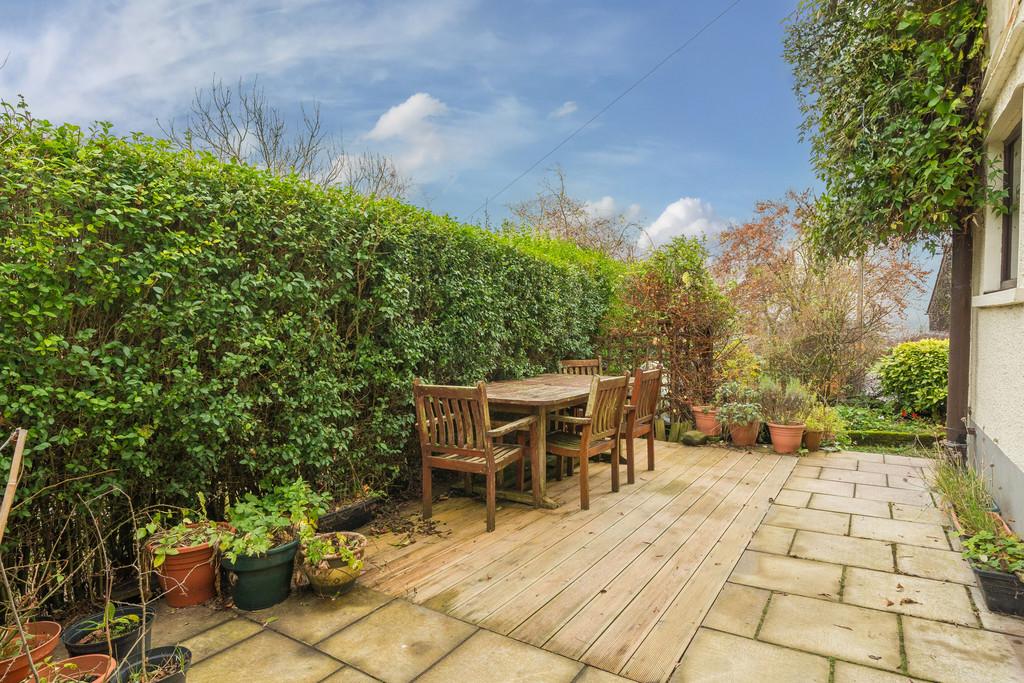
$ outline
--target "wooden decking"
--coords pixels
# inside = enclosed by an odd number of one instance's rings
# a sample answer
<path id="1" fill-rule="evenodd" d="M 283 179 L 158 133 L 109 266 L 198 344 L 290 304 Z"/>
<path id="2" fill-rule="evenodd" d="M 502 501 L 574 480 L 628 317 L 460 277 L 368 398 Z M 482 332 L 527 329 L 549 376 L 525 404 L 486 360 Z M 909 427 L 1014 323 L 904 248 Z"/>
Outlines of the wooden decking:
<path id="1" fill-rule="evenodd" d="M 658 441 L 656 471 L 638 470 L 636 483 L 611 494 L 608 465 L 595 465 L 591 472 L 591 509 L 580 511 L 576 477 L 549 484 L 549 494 L 564 504 L 552 511 L 507 503 L 498 513 L 496 532 L 484 533 L 484 508 L 478 499 L 452 498 L 435 505 L 434 517 L 446 531 L 443 535 L 425 537 L 403 547 L 395 536 L 372 539 L 363 585 L 411 600 L 488 629 L 638 681 L 663 681 L 670 675 L 775 496 L 791 472 L 797 458 L 713 448 L 688 448 Z"/>

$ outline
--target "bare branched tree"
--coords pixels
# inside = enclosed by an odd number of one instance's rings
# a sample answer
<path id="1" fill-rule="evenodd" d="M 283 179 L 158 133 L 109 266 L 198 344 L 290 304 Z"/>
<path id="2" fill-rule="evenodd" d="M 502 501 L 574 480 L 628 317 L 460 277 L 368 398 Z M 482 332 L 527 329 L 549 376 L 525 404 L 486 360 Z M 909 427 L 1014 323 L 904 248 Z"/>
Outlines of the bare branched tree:
<path id="1" fill-rule="evenodd" d="M 209 87 L 196 90 L 188 113 L 182 122 L 171 120 L 166 126 L 158 122 L 165 135 L 183 149 L 209 151 L 221 160 L 245 163 L 264 168 L 281 175 L 294 173 L 323 187 L 350 187 L 363 194 L 385 197 L 404 197 L 410 188 L 410 181 L 400 173 L 389 157 L 371 152 L 346 153 L 341 137 L 324 129 L 319 104 L 300 107 L 301 124 L 294 128 L 280 109 L 270 104 L 263 87 L 254 79 L 249 82 L 240 80 L 236 86 L 226 86 L 221 80 L 214 80 Z"/>
<path id="2" fill-rule="evenodd" d="M 566 188 L 566 176 L 562 167 L 556 166 L 542 182 L 541 190 L 535 198 L 509 206 L 517 221 L 516 229 L 529 231 L 573 242 L 580 246 L 597 250 L 617 258 L 629 260 L 635 256 L 638 237 L 643 231 L 641 224 L 628 218 L 625 214 L 604 215 L 597 212 L 587 203 L 569 195 Z"/>

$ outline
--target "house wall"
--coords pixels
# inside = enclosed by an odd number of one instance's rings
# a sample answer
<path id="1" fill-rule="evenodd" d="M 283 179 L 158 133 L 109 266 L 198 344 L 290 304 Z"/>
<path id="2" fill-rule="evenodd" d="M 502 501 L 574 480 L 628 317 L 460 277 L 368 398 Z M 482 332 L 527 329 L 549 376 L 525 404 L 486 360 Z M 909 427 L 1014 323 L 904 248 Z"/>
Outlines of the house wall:
<path id="1" fill-rule="evenodd" d="M 974 231 L 974 246 L 969 421 L 974 433 L 969 438 L 970 455 L 978 469 L 984 473 L 994 497 L 1016 531 L 1024 533 L 1024 351 L 1024 291 L 1019 273 L 1024 273 L 1024 267 L 1019 267 L 1016 285 L 1005 286 L 1000 277 L 1000 257 L 1003 217 L 995 210 L 985 210 L 979 217 L 980 229 Z M 1020 0 L 989 0 L 989 50 L 991 58 L 982 87 L 981 106 L 988 114 L 987 152 L 1000 168 L 1004 142 L 1021 122 L 1024 100 L 1024 19 Z M 1017 262 L 1024 266 L 1024 250 L 1018 249 Z M 1002 184 L 1002 178 L 995 174 L 991 181 Z"/>

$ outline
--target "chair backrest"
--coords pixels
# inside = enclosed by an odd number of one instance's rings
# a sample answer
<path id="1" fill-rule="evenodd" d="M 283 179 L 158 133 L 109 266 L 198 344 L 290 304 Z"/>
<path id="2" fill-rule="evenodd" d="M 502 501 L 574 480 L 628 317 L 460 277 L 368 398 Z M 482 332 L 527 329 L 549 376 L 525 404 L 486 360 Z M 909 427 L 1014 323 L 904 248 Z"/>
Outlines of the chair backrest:
<path id="1" fill-rule="evenodd" d="M 490 456 L 490 442 L 484 435 L 491 429 L 485 385 L 482 381 L 473 387 L 426 385 L 415 379 L 413 388 L 421 447 L 425 451 L 442 452 L 466 455 L 481 455 Z"/>
<path id="2" fill-rule="evenodd" d="M 631 402 L 635 409 L 633 415 L 635 420 L 639 423 L 650 422 L 656 413 L 661 391 L 662 381 L 662 369 L 645 370 L 637 369 L 635 373 L 631 396 Z"/>
<path id="3" fill-rule="evenodd" d="M 625 374 L 621 376 L 602 379 L 596 376 L 592 380 L 591 389 L 586 408 L 585 417 L 591 417 L 591 439 L 600 439 L 615 435 L 621 426 L 629 384 L 629 375 Z"/>
<path id="4" fill-rule="evenodd" d="M 593 359 L 565 360 L 559 361 L 559 373 L 563 374 L 582 375 L 600 375 L 602 370 L 600 357 Z"/>

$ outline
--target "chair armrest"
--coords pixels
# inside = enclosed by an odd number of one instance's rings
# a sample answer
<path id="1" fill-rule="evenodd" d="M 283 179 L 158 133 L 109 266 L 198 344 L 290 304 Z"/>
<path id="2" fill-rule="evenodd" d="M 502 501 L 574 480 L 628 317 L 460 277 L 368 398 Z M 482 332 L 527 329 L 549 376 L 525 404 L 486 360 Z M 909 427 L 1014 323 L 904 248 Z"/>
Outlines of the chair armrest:
<path id="1" fill-rule="evenodd" d="M 512 432 L 522 430 L 528 430 L 537 420 L 537 416 L 527 416 L 493 429 L 486 432 L 486 436 L 490 438 L 498 438 L 506 435 Z"/>
<path id="2" fill-rule="evenodd" d="M 625 411 L 624 409 L 625 414 L 629 414 L 635 411 L 637 407 L 631 404 L 626 404 L 625 407 Z"/>
<path id="3" fill-rule="evenodd" d="M 591 424 L 593 418 L 587 417 L 579 417 L 568 415 L 555 414 L 549 416 L 549 419 L 557 422 L 561 422 L 569 424 L 580 425 L 586 426 Z"/>

